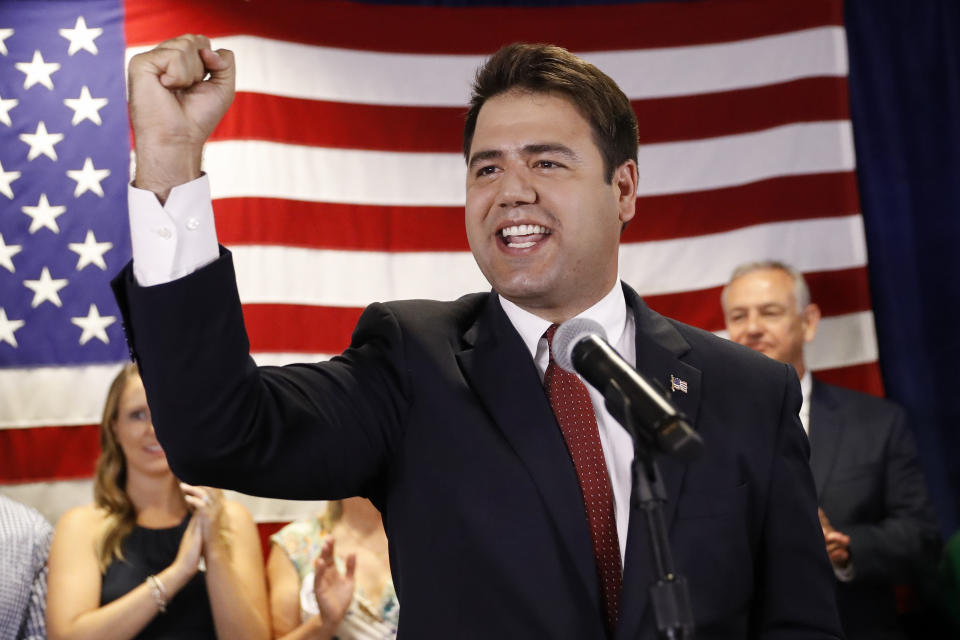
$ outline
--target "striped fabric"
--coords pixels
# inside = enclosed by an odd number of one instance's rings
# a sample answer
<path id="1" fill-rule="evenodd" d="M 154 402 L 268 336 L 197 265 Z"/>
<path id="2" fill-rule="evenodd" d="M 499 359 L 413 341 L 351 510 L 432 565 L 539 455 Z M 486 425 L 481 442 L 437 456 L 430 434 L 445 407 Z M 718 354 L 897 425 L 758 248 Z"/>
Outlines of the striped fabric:
<path id="1" fill-rule="evenodd" d="M 0 638 L 15 640 L 46 640 L 45 612 L 47 588 L 47 572 L 46 561 L 53 532 L 51 525 L 35 510 L 0 495 Z"/>
<path id="2" fill-rule="evenodd" d="M 852 134 L 848 110 L 846 45 L 840 0 L 720 1 L 536 9 L 383 7 L 345 2 L 288 1 L 236 3 L 128 0 L 122 15 L 127 58 L 183 31 L 207 34 L 237 54 L 239 94 L 205 151 L 220 240 L 233 250 L 251 345 L 258 363 L 323 360 L 343 349 L 362 308 L 371 301 L 415 297 L 446 299 L 488 288 L 469 251 L 463 226 L 464 164 L 460 151 L 462 120 L 474 70 L 496 47 L 514 40 L 555 42 L 578 53 L 614 77 L 630 98 L 640 121 L 638 218 L 627 228 L 621 250 L 621 276 L 659 312 L 722 333 L 719 293 L 735 264 L 769 257 L 789 262 L 804 272 L 825 316 L 807 359 L 816 376 L 831 382 L 882 394 L 866 270 L 867 254 L 857 192 Z M 14 494 L 53 515 L 91 496 L 89 477 L 97 448 L 95 427 L 107 385 L 119 366 L 116 362 L 54 367 L 7 366 L 11 345 L 0 341 L 0 477 L 3 493 Z M 260 522 L 285 519 L 314 508 L 259 502 L 250 504 Z M 121 61 L 96 60 L 118 74 Z M 0 126 L 1 139 L 19 132 Z"/>

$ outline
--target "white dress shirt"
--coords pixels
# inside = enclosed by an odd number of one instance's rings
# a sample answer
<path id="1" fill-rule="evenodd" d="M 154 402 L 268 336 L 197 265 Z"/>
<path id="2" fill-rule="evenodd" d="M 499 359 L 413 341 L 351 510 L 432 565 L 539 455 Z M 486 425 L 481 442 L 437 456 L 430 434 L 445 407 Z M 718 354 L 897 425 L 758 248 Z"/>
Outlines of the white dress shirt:
<path id="1" fill-rule="evenodd" d="M 809 438 L 810 428 L 810 397 L 812 389 L 812 376 L 808 368 L 800 379 L 800 383 L 802 395 L 802 404 L 799 413 L 799 417 L 805 432 Z"/>
<path id="2" fill-rule="evenodd" d="M 634 452 L 631 435 L 607 412 L 602 394 L 589 384 L 585 383 L 593 403 L 598 426 L 600 440 L 612 489 L 622 567 L 624 566 L 632 486 L 631 468 Z M 597 303 L 577 316 L 591 319 L 599 323 L 605 330 L 608 342 L 631 366 L 635 366 L 635 325 L 632 313 L 628 313 L 622 288 L 618 280 L 608 294 Z M 500 301 L 504 311 L 530 351 L 542 380 L 549 361 L 547 342 L 543 334 L 552 323 L 526 311 L 501 296 Z"/>
<path id="3" fill-rule="evenodd" d="M 128 186 L 128 210 L 131 233 L 134 277 L 140 286 L 150 286 L 166 283 L 189 274 L 215 260 L 219 255 L 208 176 L 204 175 L 195 180 L 172 188 L 165 205 L 161 205 L 155 194 L 150 191 Z"/>
<path id="4" fill-rule="evenodd" d="M 810 400 L 812 389 L 812 376 L 808 368 L 800 379 L 800 383 L 802 395 L 802 403 L 799 415 L 801 422 L 806 433 L 809 438 L 810 430 L 810 415 L 811 409 Z M 855 576 L 854 566 L 852 560 L 846 567 L 842 567 L 833 566 L 834 573 L 837 579 L 842 582 L 850 582 Z"/>

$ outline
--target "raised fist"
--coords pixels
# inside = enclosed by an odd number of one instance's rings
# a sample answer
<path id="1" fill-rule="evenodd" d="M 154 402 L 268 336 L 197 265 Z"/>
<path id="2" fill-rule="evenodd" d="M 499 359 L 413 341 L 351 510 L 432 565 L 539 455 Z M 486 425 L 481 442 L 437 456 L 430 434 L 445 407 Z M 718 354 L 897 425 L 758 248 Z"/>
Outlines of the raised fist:
<path id="1" fill-rule="evenodd" d="M 136 146 L 135 186 L 154 191 L 163 202 L 173 187 L 199 177 L 202 147 L 232 102 L 235 89 L 235 68 L 233 52 L 223 49 L 212 51 L 209 38 L 199 35 L 185 35 L 160 43 L 156 48 L 132 58 L 129 65 L 130 114 Z"/>

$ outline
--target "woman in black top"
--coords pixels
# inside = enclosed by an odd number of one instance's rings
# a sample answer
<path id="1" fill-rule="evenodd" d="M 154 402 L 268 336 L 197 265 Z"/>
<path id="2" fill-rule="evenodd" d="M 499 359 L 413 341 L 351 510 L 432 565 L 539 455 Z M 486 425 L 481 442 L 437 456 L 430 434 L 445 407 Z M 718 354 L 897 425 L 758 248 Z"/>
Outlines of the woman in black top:
<path id="1" fill-rule="evenodd" d="M 51 640 L 156 638 L 171 639 L 211 638 L 248 640 L 269 638 L 269 618 L 262 557 L 257 530 L 248 512 L 238 503 L 225 501 L 219 490 L 182 484 L 173 476 L 154 434 L 143 385 L 135 365 L 128 365 L 115 379 L 108 394 L 101 425 L 101 454 L 97 463 L 93 503 L 67 511 L 57 525 L 49 557 L 47 628 Z"/>

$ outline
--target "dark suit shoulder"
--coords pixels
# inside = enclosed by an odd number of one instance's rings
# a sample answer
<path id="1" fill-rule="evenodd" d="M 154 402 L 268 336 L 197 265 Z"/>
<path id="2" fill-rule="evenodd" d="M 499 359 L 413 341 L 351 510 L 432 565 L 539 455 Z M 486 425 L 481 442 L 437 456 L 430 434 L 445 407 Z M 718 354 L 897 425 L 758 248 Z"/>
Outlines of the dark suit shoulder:
<path id="1" fill-rule="evenodd" d="M 882 412 L 891 412 L 902 411 L 902 407 L 894 401 L 876 396 L 857 390 L 822 382 L 814 377 L 812 393 L 819 395 L 823 398 L 844 405 L 856 405 L 862 408 Z"/>
<path id="2" fill-rule="evenodd" d="M 430 329 L 451 328 L 461 333 L 471 326 L 492 294 L 484 292 L 478 292 L 465 295 L 453 301 L 444 301 L 424 299 L 413 299 L 376 303 L 370 307 L 380 305 L 390 310 L 398 319 L 402 325 L 408 325 Z"/>
<path id="3" fill-rule="evenodd" d="M 830 384 L 815 379 L 811 393 L 811 401 L 813 405 L 821 404 L 843 415 L 847 415 L 851 417 L 847 424 L 870 425 L 874 430 L 881 425 L 888 424 L 899 425 L 905 421 L 905 412 L 900 405 L 890 400 L 878 397 L 859 391 Z"/>
<path id="4" fill-rule="evenodd" d="M 451 301 L 443 301 L 424 299 L 413 299 L 372 303 L 366 308 L 357 324 L 352 337 L 351 346 L 357 347 L 367 342 L 381 340 L 385 334 L 395 333 L 396 338 L 410 347 L 416 344 L 437 348 L 444 344 L 457 350 L 465 332 L 472 326 L 490 301 L 491 293 L 473 293 Z"/>

